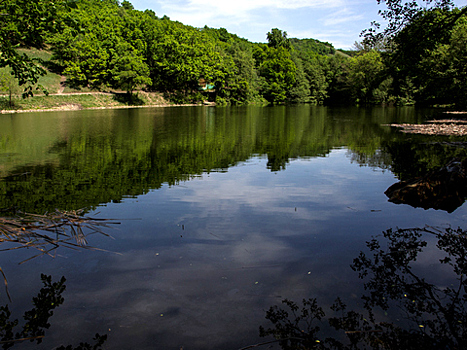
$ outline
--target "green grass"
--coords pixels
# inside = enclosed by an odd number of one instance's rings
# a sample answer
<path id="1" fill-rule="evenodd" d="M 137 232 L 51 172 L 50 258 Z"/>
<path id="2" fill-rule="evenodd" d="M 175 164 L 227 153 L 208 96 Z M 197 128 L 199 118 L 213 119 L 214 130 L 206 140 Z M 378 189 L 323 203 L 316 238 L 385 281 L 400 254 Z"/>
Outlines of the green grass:
<path id="1" fill-rule="evenodd" d="M 52 54 L 50 51 L 35 49 L 28 49 L 22 48 L 17 50 L 20 53 L 25 53 L 28 57 L 32 58 L 36 58 L 40 59 L 44 61 L 48 61 L 52 58 Z"/>
<path id="2" fill-rule="evenodd" d="M 44 95 L 42 90 L 34 90 L 34 96 L 26 99 L 21 98 L 23 87 L 19 86 L 14 78 L 10 74 L 11 69 L 7 68 L 0 68 L 0 110 L 32 110 L 55 109 L 80 109 L 102 107 L 122 107 L 130 105 L 156 105 L 167 104 L 161 94 L 155 93 L 147 93 L 140 90 L 130 101 L 124 93 L 116 94 L 105 94 L 99 93 L 66 95 L 67 93 L 82 92 L 97 92 L 87 88 L 74 89 L 64 86 L 63 94 L 56 95 L 60 90 L 61 86 L 62 76 L 52 72 L 48 71 L 47 75 L 40 77 L 38 83 L 44 87 L 50 95 L 48 96 Z M 19 53 L 24 53 L 30 57 L 34 58 L 38 58 L 46 62 L 51 59 L 52 53 L 44 50 L 30 49 L 19 49 Z M 12 93 L 12 105 L 10 106 L 9 98 L 10 90 Z"/>
<path id="3" fill-rule="evenodd" d="M 99 93 L 93 94 L 53 95 L 46 96 L 42 95 L 38 95 L 25 99 L 17 96 L 13 98 L 13 106 L 9 107 L 8 96 L 0 97 L 0 109 L 9 110 L 32 110 L 55 109 L 80 109 L 106 107 L 126 107 L 130 105 L 162 105 L 167 103 L 159 93 L 147 93 L 139 92 L 138 96 L 134 96 L 132 104 L 120 94 L 103 94 Z"/>
<path id="4" fill-rule="evenodd" d="M 86 95 L 63 95 L 41 96 L 35 96 L 27 99 L 17 98 L 14 99 L 14 109 L 25 110 L 48 109 L 57 109 L 64 108 L 62 109 L 73 107 L 77 109 L 96 107 L 112 107 L 125 106 L 125 104 L 116 101 L 112 95 L 96 94 L 90 95 Z"/>
<path id="5" fill-rule="evenodd" d="M 61 76 L 57 74 L 49 72 L 45 76 L 41 77 L 38 82 L 40 85 L 44 86 L 49 93 L 57 93 L 59 90 L 60 86 Z"/>
<path id="6" fill-rule="evenodd" d="M 0 94 L 9 94 L 9 90 L 11 89 L 13 94 L 17 95 L 21 95 L 23 88 L 17 84 L 17 83 L 12 77 L 10 73 L 11 70 L 8 68 L 0 68 Z M 55 93 L 59 92 L 61 76 L 52 72 L 48 72 L 47 75 L 40 77 L 38 81 L 38 84 L 43 86 L 49 93 Z M 50 60 L 52 56 L 52 53 L 47 51 L 34 49 L 35 50 L 27 49 L 19 49 L 19 53 L 24 53 L 28 56 L 32 58 L 38 58 L 46 62 Z M 33 93 L 38 94 L 42 94 L 42 90 L 38 90 Z"/>

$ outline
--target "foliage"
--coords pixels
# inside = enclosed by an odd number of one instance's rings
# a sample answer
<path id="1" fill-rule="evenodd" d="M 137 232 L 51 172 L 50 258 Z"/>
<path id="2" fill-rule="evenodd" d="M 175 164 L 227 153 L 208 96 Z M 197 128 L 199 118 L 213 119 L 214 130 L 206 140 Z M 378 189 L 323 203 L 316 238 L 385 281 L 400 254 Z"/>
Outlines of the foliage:
<path id="1" fill-rule="evenodd" d="M 403 0 L 377 0 L 377 4 L 386 4 L 386 9 L 378 11 L 387 25 L 383 30 L 379 32 L 381 26 L 377 21 L 372 22 L 372 27 L 363 31 L 362 34 L 365 38 L 365 41 L 370 44 L 380 41 L 397 37 L 400 33 L 423 13 L 438 9 L 445 11 L 452 10 L 455 5 L 453 0 L 421 0 L 423 1 L 411 0 L 407 1 Z M 464 8 L 460 14 L 454 16 L 442 26 L 451 26 L 461 16 L 467 12 L 467 8 Z M 437 32 L 440 27 L 434 23 L 433 28 L 429 28 L 428 33 L 433 29 Z M 425 36 L 429 40 L 429 34 Z"/>
<path id="2" fill-rule="evenodd" d="M 222 79 L 216 82 L 216 87 L 217 101 L 220 97 L 233 104 L 247 104 L 247 103 L 261 100 L 260 91 L 261 81 L 255 66 L 255 61 L 251 47 L 241 42 L 235 42 L 226 49 L 223 57 L 225 72 Z"/>
<path id="3" fill-rule="evenodd" d="M 294 45 L 300 48 L 301 55 L 292 58 L 290 52 L 292 45 L 285 32 L 274 27 L 267 35 L 269 45 L 255 44 L 228 32 L 223 28 L 217 29 L 206 27 L 200 29 L 187 26 L 164 17 L 160 19 L 152 12 L 134 10 L 130 3 L 118 4 L 96 0 L 79 0 L 70 15 L 74 20 L 68 20 L 61 32 L 50 36 L 49 41 L 54 52 L 54 62 L 67 77 L 67 83 L 74 87 L 87 87 L 98 89 L 109 87 L 120 88 L 130 91 L 135 88 L 143 88 L 165 92 L 169 98 L 178 103 L 195 102 L 207 100 L 230 104 L 242 104 L 260 102 L 267 100 L 272 103 L 297 102 L 322 102 L 327 94 L 323 75 L 310 82 L 303 59 L 309 55 L 325 55 L 334 53 L 332 45 L 314 40 L 295 40 Z M 200 83 L 216 86 L 213 90 L 203 92 L 200 88 Z M 312 90 L 311 85 L 320 87 Z"/>
<path id="4" fill-rule="evenodd" d="M 268 31 L 267 36 L 268 46 L 272 48 L 276 48 L 276 49 L 281 47 L 287 50 L 291 50 L 291 45 L 290 41 L 287 37 L 287 32 L 280 30 L 277 28 L 273 28 L 269 33 Z"/>
<path id="5" fill-rule="evenodd" d="M 220 104 L 277 103 L 338 103 L 455 104 L 461 107 L 466 104 L 462 91 L 466 89 L 465 54 L 465 9 L 454 9 L 451 0 L 425 1 L 429 4 L 425 8 L 415 0 L 379 0 L 387 5 L 387 9 L 380 12 L 389 25 L 379 34 L 376 29 L 367 30 L 364 41 L 356 44 L 349 56 L 335 50 L 332 44 L 312 39 L 289 39 L 286 32 L 274 27 L 266 36 L 268 44 L 252 43 L 229 32 L 224 28 L 196 28 L 172 21 L 166 16 L 159 18 L 152 10 L 137 11 L 129 1 L 73 0 L 39 0 L 34 8 L 27 0 L 2 0 L 0 10 L 6 19 L 0 26 L 0 45 L 2 49 L 0 68 L 8 66 L 20 85 L 25 85 L 24 96 L 30 96 L 47 67 L 67 77 L 66 85 L 76 89 L 104 90 L 113 89 L 126 91 L 132 98 L 131 91 L 140 89 L 164 92 L 167 97 L 178 103 L 216 101 Z M 39 59 L 25 55 L 16 49 L 20 46 L 29 47 L 49 47 L 53 52 L 53 60 L 46 64 Z M 215 88 L 203 90 L 205 84 Z M 127 103 L 134 104 L 131 97 Z"/>
<path id="6" fill-rule="evenodd" d="M 385 88 L 381 84 L 384 78 L 384 65 L 382 61 L 381 54 L 374 49 L 351 58 L 348 62 L 348 73 L 347 77 L 349 85 L 355 100 L 358 102 L 368 103 L 374 100 L 376 89 L 380 90 Z M 377 102 L 385 102 L 384 100 Z M 381 99 L 381 95 L 378 97 Z"/>
<path id="7" fill-rule="evenodd" d="M 153 11 L 138 11 L 127 1 L 76 0 L 70 4 L 65 0 L 53 3 L 49 0 L 40 0 L 33 26 L 23 41 L 16 33 L 17 41 L 4 41 L 3 48 L 11 43 L 12 47 L 4 52 L 11 55 L 2 66 L 9 65 L 21 83 L 30 82 L 26 95 L 31 95 L 39 76 L 45 73 L 45 63 L 36 58 L 20 54 L 15 45 L 41 47 L 48 46 L 54 54 L 47 67 L 67 77 L 66 86 L 76 89 L 107 90 L 111 88 L 130 92 L 136 89 L 164 91 L 167 97 L 178 103 L 195 102 L 207 100 L 230 104 L 261 103 L 266 100 L 271 103 L 300 102 L 322 103 L 328 94 L 326 76 L 322 74 L 321 60 L 310 59 L 319 67 L 309 68 L 310 57 L 329 55 L 335 53 L 332 45 L 311 39 L 293 40 L 293 45 L 286 32 L 276 28 L 267 33 L 268 45 L 251 43 L 229 32 L 224 28 L 217 29 L 206 27 L 199 29 L 172 21 L 168 17 L 158 18 Z M 18 32 L 20 24 L 16 24 L 7 34 L 7 26 L 3 29 L 4 37 Z M 200 89 L 200 82 L 215 86 L 213 90 L 204 91 Z M 21 4 L 24 0 L 5 0 L 0 4 Z M 22 17 L 21 13 L 10 10 L 13 24 L 13 15 Z M 300 54 L 291 56 L 292 45 Z M 45 18 L 49 22 L 36 21 L 37 18 Z M 38 16 L 48 10 L 47 16 Z"/>
<path id="8" fill-rule="evenodd" d="M 29 58 L 25 53 L 21 53 L 17 50 L 18 46 L 41 48 L 45 45 L 47 34 L 55 31 L 61 22 L 59 14 L 60 8 L 67 6 L 66 0 L 50 1 L 52 0 L 39 0 L 35 1 L 23 0 L 4 0 L 0 2 L 0 12 L 2 19 L 0 26 L 0 67 L 11 67 L 11 73 L 21 86 L 24 86 L 23 97 L 32 96 L 34 87 L 38 81 L 39 77 L 46 74 L 45 70 L 40 64 L 40 60 Z M 38 90 L 42 86 L 36 86 Z"/>
<path id="9" fill-rule="evenodd" d="M 298 56 L 292 53 L 291 58 L 294 64 L 296 69 L 295 74 L 295 80 L 292 86 L 288 92 L 288 100 L 291 102 L 302 103 L 307 102 L 311 102 L 310 93 L 310 84 L 307 78 L 303 63 Z"/>
<path id="10" fill-rule="evenodd" d="M 1 68 L 0 71 L 0 91 L 3 91 L 8 93 L 8 107 L 11 107 L 10 108 L 14 106 L 13 97 L 14 96 L 16 95 L 21 91 L 16 81 L 12 75 L 10 69 L 6 68 Z"/>
<path id="11" fill-rule="evenodd" d="M 110 64 L 112 68 L 110 71 L 113 81 L 113 86 L 124 89 L 129 95 L 137 86 L 151 85 L 151 80 L 149 77 L 149 69 L 145 63 L 143 57 L 139 55 L 136 49 L 126 42 L 118 42 L 115 48 L 114 57 Z"/>
<path id="12" fill-rule="evenodd" d="M 291 58 L 290 52 L 281 45 L 276 48 L 265 47 L 265 57 L 260 66 L 259 70 L 261 75 L 265 80 L 265 85 L 263 89 L 263 96 L 271 103 L 282 103 L 286 101 L 290 90 L 291 90 L 295 82 L 296 76 L 295 78 L 296 67 Z"/>
<path id="13" fill-rule="evenodd" d="M 455 104 L 461 107 L 467 106 L 467 101 L 463 92 L 467 87 L 467 61 L 466 57 L 467 47 L 467 17 L 459 20 L 447 39 L 438 43 L 434 48 L 426 51 L 419 61 L 419 65 L 412 75 L 417 74 L 425 79 L 422 83 L 419 79 L 414 79 L 420 86 L 420 91 L 416 94 L 431 104 Z"/>
<path id="14" fill-rule="evenodd" d="M 332 44 L 327 42 L 322 42 L 318 40 L 314 39 L 304 39 L 290 38 L 289 40 L 294 50 L 304 52 L 310 54 L 312 53 L 322 55 L 333 55 L 336 51 Z"/>
<path id="15" fill-rule="evenodd" d="M 465 81 L 464 63 L 463 36 L 467 7 L 456 9 L 452 0 L 422 1 L 411 0 L 406 2 L 402 0 L 378 0 L 378 3 L 384 3 L 388 8 L 379 12 L 388 25 L 383 30 L 379 32 L 379 24 L 374 22 L 374 27 L 363 32 L 365 38 L 362 43 L 357 45 L 357 49 L 368 53 L 368 48 L 383 51 L 383 62 L 386 67 L 387 73 L 392 79 L 391 85 L 392 95 L 391 100 L 397 103 L 414 103 L 434 105 L 456 105 L 463 108 L 466 104 L 464 96 L 458 93 L 466 88 Z"/>

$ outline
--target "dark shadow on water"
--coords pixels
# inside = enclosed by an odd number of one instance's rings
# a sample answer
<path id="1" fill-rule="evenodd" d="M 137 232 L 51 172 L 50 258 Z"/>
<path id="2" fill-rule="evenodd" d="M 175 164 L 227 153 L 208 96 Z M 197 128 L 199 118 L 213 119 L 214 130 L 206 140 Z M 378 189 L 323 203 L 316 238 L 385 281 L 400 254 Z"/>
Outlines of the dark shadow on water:
<path id="1" fill-rule="evenodd" d="M 265 317 L 273 324 L 267 328 L 260 326 L 260 337 L 271 336 L 275 339 L 263 343 L 245 347 L 241 350 L 277 342 L 283 350 L 302 349 L 463 349 L 467 347 L 467 314 L 466 310 L 467 296 L 467 231 L 460 229 L 436 229 L 427 227 L 411 229 L 390 229 L 366 243 L 370 253 L 362 252 L 355 258 L 351 267 L 364 282 L 366 293 L 362 296 L 363 306 L 362 310 L 349 310 L 346 304 L 338 298 L 327 313 L 315 298 L 304 299 L 300 305 L 294 301 L 284 300 L 282 306 L 271 306 Z M 421 274 L 420 267 L 428 269 L 426 264 L 415 263 L 428 253 L 429 271 Z M 443 279 L 452 276 L 449 282 L 437 280 L 434 271 L 442 271 Z M 331 336 L 321 331 L 322 327 L 334 331 Z M 399 315 L 391 317 L 386 315 Z"/>

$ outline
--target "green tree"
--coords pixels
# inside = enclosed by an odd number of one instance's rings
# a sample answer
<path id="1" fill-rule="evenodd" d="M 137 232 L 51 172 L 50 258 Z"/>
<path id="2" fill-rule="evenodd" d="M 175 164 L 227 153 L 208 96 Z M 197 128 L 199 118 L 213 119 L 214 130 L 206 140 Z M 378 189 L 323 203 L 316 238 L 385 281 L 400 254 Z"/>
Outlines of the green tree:
<path id="1" fill-rule="evenodd" d="M 65 66 L 63 73 L 67 76 L 69 84 L 76 87 L 82 86 L 85 87 L 97 88 L 108 83 L 110 79 L 110 68 L 109 70 L 110 53 L 103 45 L 98 32 L 94 33 L 86 33 L 71 39 L 67 48 L 69 59 L 61 63 Z"/>
<path id="2" fill-rule="evenodd" d="M 274 28 L 270 30 L 272 31 L 267 33 L 268 46 L 272 48 L 277 48 L 281 47 L 287 49 L 285 50 L 289 50 L 291 49 L 291 45 L 290 41 L 287 37 L 287 32 L 280 30 L 276 28 Z"/>
<path id="3" fill-rule="evenodd" d="M 190 99 L 190 96 L 198 91 L 199 84 L 199 80 L 203 79 L 208 83 L 215 83 L 218 78 L 222 80 L 223 72 L 223 65 L 222 58 L 219 51 L 217 50 L 215 41 L 205 33 L 195 28 L 183 25 L 177 22 L 165 21 L 160 22 L 157 28 L 151 29 L 154 31 L 151 35 L 154 40 L 149 44 L 148 51 L 148 62 L 152 63 L 150 76 L 153 82 L 153 87 L 163 91 L 178 92 L 184 100 Z"/>
<path id="4" fill-rule="evenodd" d="M 462 18 L 453 29 L 449 39 L 446 44 L 440 43 L 432 50 L 427 51 L 423 58 L 421 58 L 418 67 L 418 76 L 423 77 L 423 81 L 417 80 L 421 88 L 418 93 L 419 99 L 431 104 L 455 104 L 460 107 L 467 107 L 467 101 L 465 94 L 467 87 L 467 18 Z"/>
<path id="5" fill-rule="evenodd" d="M 377 4 L 386 4 L 386 9 L 378 11 L 380 15 L 387 24 L 384 29 L 380 32 L 381 24 L 373 20 L 371 28 L 363 30 L 362 34 L 365 38 L 365 42 L 370 45 L 379 42 L 397 37 L 399 33 L 425 13 L 435 10 L 449 11 L 455 8 L 455 4 L 453 0 L 439 0 L 435 1 L 429 0 L 411 0 L 407 1 L 403 0 L 377 0 Z M 457 13 L 453 13 L 441 23 L 432 22 L 430 27 L 426 27 L 427 31 L 422 34 L 424 39 L 429 41 L 435 32 L 442 32 L 454 26 L 457 19 L 467 14 L 467 7 L 465 7 Z M 423 44 L 421 41 L 419 44 Z"/>
<path id="6" fill-rule="evenodd" d="M 19 86 L 18 83 L 11 74 L 11 72 L 9 68 L 3 68 L 1 69 L 0 70 L 0 91 L 3 91 L 8 93 L 8 103 L 9 107 L 13 107 L 13 99 L 12 101 L 13 96 L 18 94 L 22 91 L 21 90 Z"/>
<path id="7" fill-rule="evenodd" d="M 298 55 L 294 52 L 291 56 L 291 58 L 294 63 L 296 67 L 294 84 L 288 93 L 288 99 L 290 102 L 299 103 L 310 102 L 310 84 L 307 77 L 302 61 Z"/>
<path id="8" fill-rule="evenodd" d="M 264 94 L 267 100 L 272 103 L 281 103 L 287 101 L 287 95 L 295 82 L 295 78 L 296 66 L 290 57 L 290 53 L 284 48 L 281 47 L 276 49 L 269 49 L 268 58 L 263 63 L 261 67 L 261 75 L 265 77 L 267 83 Z"/>
<path id="9" fill-rule="evenodd" d="M 81 0 L 72 14 L 75 20 L 71 22 L 59 33 L 50 38 L 49 42 L 53 47 L 54 54 L 53 58 L 57 65 L 63 69 L 63 74 L 67 75 L 69 84 L 78 87 L 87 87 L 94 88 L 111 87 L 122 88 L 129 92 L 137 86 L 143 86 L 151 83 L 149 77 L 149 70 L 145 58 L 147 47 L 142 29 L 145 21 L 150 22 L 158 21 L 152 13 L 136 11 L 129 2 L 124 1 L 121 6 L 116 2 L 112 1 L 88 0 Z"/>
<path id="10" fill-rule="evenodd" d="M 66 0 L 38 0 L 34 1 L 26 0 L 2 0 L 0 3 L 0 15 L 2 20 L 0 22 L 0 67 L 11 67 L 11 73 L 18 82 L 20 86 L 24 86 L 23 97 L 31 96 L 39 77 L 46 74 L 46 70 L 41 66 L 39 61 L 34 59 L 29 58 L 26 54 L 20 54 L 16 49 L 21 46 L 26 47 L 42 48 L 44 46 L 47 34 L 56 30 L 60 22 L 59 9 L 67 4 Z M 35 88 L 39 89 L 42 87 L 38 86 Z"/>
<path id="11" fill-rule="evenodd" d="M 393 51 L 387 54 L 386 63 L 394 79 L 394 95 L 412 98 L 418 103 L 437 104 L 450 104 L 454 103 L 462 105 L 465 98 L 459 95 L 458 89 L 462 90 L 465 85 L 462 83 L 465 70 L 463 65 L 458 63 L 463 61 L 465 55 L 462 32 L 465 25 L 466 17 L 462 15 L 462 10 L 455 9 L 451 11 L 437 8 L 419 12 L 413 17 L 411 22 L 393 38 Z"/>
<path id="12" fill-rule="evenodd" d="M 328 96 L 329 82 L 326 73 L 330 58 L 328 56 L 324 56 L 311 52 L 304 53 L 302 52 L 298 52 L 309 87 L 309 96 L 307 100 L 309 102 L 319 104 L 323 103 Z"/>
<path id="13" fill-rule="evenodd" d="M 224 81 L 218 81 L 216 84 L 217 96 L 232 104 L 243 104 L 261 100 L 259 94 L 260 82 L 260 78 L 257 73 L 255 66 L 255 61 L 251 47 L 243 42 L 234 42 L 225 50 L 225 54 L 223 58 L 225 74 Z"/>
<path id="14" fill-rule="evenodd" d="M 288 93 L 293 87 L 295 80 L 296 67 L 294 62 L 293 62 L 289 51 L 283 47 L 271 48 L 266 47 L 266 57 L 259 68 L 261 76 L 265 78 L 265 85 L 263 88 L 263 94 L 267 101 L 271 103 L 282 103 L 286 101 L 288 97 Z"/>
<path id="15" fill-rule="evenodd" d="M 371 50 L 355 57 L 351 58 L 348 63 L 348 67 L 349 71 L 348 75 L 349 85 L 354 98 L 357 102 L 370 103 L 373 99 L 373 91 L 378 88 L 384 77 L 384 65 L 382 61 L 381 54 L 375 50 Z"/>
<path id="16" fill-rule="evenodd" d="M 151 80 L 149 77 L 149 69 L 144 60 L 143 56 L 130 44 L 126 42 L 119 42 L 116 46 L 112 61 L 110 63 L 112 68 L 110 72 L 112 76 L 114 86 L 125 90 L 130 95 L 137 86 L 143 86 L 151 84 Z"/>
<path id="17" fill-rule="evenodd" d="M 327 90 L 327 95 L 325 101 L 326 103 L 347 104 L 353 102 L 350 88 L 348 84 L 349 81 L 348 76 L 348 64 L 349 58 L 339 55 L 335 55 L 327 58 L 323 65 L 326 79 L 325 80 L 328 85 Z"/>

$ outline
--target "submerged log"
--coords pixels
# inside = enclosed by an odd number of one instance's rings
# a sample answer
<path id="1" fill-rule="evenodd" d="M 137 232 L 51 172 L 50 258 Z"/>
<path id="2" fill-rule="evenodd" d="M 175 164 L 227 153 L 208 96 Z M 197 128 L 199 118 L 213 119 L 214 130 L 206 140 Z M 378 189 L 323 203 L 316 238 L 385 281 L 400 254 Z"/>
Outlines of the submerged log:
<path id="1" fill-rule="evenodd" d="M 427 209 L 431 208 L 439 210 L 444 210 L 450 213 L 463 204 L 467 195 L 467 160 L 453 159 L 445 166 L 438 170 L 432 171 L 424 176 L 407 181 L 401 181 L 390 186 L 385 192 L 390 202 L 397 204 L 407 204 L 416 207 Z"/>

